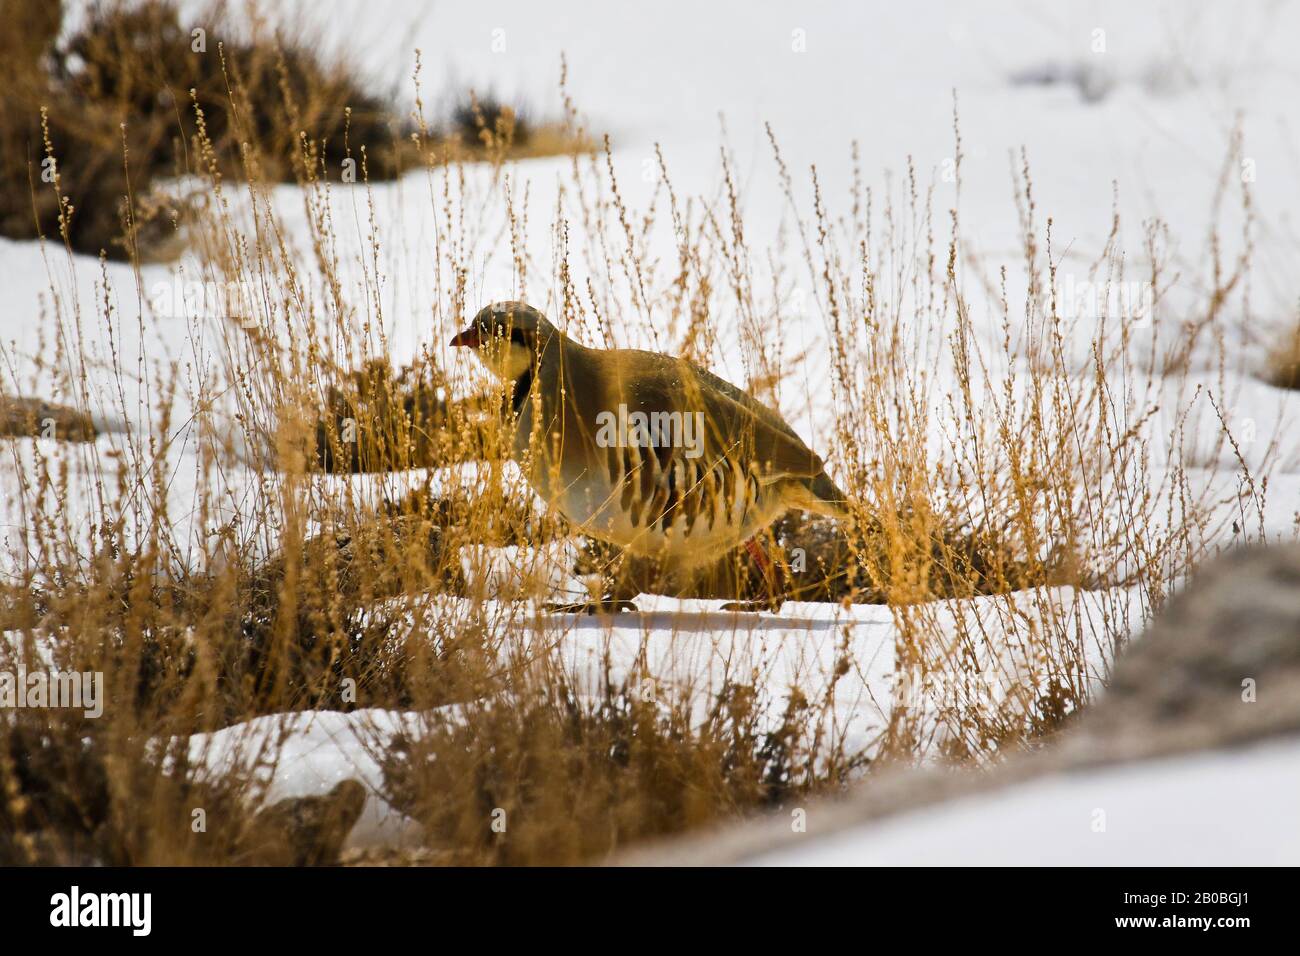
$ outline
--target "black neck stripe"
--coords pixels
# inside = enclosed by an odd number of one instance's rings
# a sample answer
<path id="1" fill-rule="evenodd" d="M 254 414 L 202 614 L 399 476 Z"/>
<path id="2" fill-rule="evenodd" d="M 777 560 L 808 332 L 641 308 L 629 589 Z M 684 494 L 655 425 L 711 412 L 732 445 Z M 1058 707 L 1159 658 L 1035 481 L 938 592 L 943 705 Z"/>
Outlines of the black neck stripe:
<path id="1" fill-rule="evenodd" d="M 512 409 L 518 415 L 530 391 L 533 378 L 533 369 L 530 367 L 516 380 L 512 397 Z"/>

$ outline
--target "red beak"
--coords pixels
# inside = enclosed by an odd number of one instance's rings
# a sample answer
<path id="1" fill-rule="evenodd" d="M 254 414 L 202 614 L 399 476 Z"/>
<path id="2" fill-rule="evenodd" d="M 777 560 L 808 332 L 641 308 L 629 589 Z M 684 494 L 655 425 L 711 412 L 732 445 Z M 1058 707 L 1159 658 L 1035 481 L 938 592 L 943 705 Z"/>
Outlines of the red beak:
<path id="1" fill-rule="evenodd" d="M 453 347 L 478 347 L 481 342 L 479 331 L 476 327 L 471 326 L 465 330 L 460 332 L 451 339 L 449 345 Z"/>

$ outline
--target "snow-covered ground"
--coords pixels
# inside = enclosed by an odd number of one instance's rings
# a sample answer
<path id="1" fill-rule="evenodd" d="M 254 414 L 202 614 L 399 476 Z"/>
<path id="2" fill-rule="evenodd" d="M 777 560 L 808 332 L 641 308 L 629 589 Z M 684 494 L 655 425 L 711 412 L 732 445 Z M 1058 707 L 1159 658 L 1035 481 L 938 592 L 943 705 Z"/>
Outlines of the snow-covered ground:
<path id="1" fill-rule="evenodd" d="M 1242 866 L 1293 865 L 1300 857 L 1300 813 L 1295 802 L 1300 783 L 1300 740 L 1292 738 L 1235 751 L 1210 752 L 1058 775 L 815 836 L 751 858 L 750 864 L 779 866 L 950 865 L 1041 866 Z"/>
<path id="2" fill-rule="evenodd" d="M 1242 124 L 1244 169 L 1232 169 L 1220 224 L 1225 262 L 1239 243 L 1238 181 L 1248 175 L 1258 229 L 1249 314 L 1228 323 L 1232 358 L 1256 363 L 1272 332 L 1294 319 L 1295 291 L 1289 267 L 1297 250 L 1300 185 L 1288 172 L 1300 147 L 1289 117 L 1297 86 L 1288 38 L 1300 21 L 1295 3 L 1243 9 L 1220 3 L 1075 3 L 1059 10 L 1028 11 L 1013 3 L 852 4 L 816 7 L 776 3 L 663 6 L 630 11 L 584 2 L 555 11 L 520 2 L 425 6 L 392 0 L 333 0 L 310 5 L 311 15 L 352 57 L 411 97 L 409 67 L 420 49 L 425 87 L 450 79 L 522 98 L 541 116 L 556 115 L 560 56 L 567 57 L 569 90 L 595 130 L 611 132 L 613 170 L 629 208 L 646 209 L 658 187 L 652 161 L 659 144 L 679 195 L 716 202 L 722 174 L 718 159 L 723 117 L 751 242 L 773 244 L 787 212 L 763 126 L 770 121 L 801 201 L 808 199 L 812 163 L 832 214 L 847 207 L 856 169 L 879 196 L 899 195 L 910 158 L 922 190 L 933 185 L 937 218 L 959 199 L 944 165 L 953 159 L 952 92 L 959 93 L 963 151 L 959 210 L 970 253 L 995 277 L 998 266 L 1018 269 L 1020 227 L 1012 189 L 1012 151 L 1027 150 L 1040 218 L 1051 217 L 1061 283 L 1086 281 L 1086 263 L 1098 254 L 1112 228 L 1113 184 L 1119 184 L 1120 242 L 1130 262 L 1141 262 L 1145 223 L 1156 217 L 1169 224 L 1179 281 L 1170 298 L 1202 292 L 1210 274 L 1206 238 L 1234 123 Z M 449 227 L 439 219 L 440 178 L 413 173 L 400 182 L 373 185 L 375 228 L 384 240 L 383 276 L 376 284 L 392 358 L 403 363 L 424 346 L 451 365 L 470 360 L 447 351 L 442 326 L 457 321 L 436 298 L 434 239 Z M 50 357 L 59 339 L 49 307 L 51 285 L 84 311 L 78 334 L 91 356 L 109 364 L 108 324 L 92 320 L 101 270 L 90 257 L 66 263 L 61 252 L 0 240 L 0 277 L 8 294 L 4 339 L 18 383 L 26 383 L 35 355 Z M 145 265 L 138 286 L 130 266 L 110 262 L 106 270 L 119 314 L 117 351 L 130 379 L 142 364 L 212 360 L 211 329 L 183 316 L 150 314 L 138 325 L 139 302 L 155 302 L 158 289 L 199 276 L 196 262 Z M 528 200 L 531 297 L 544 302 L 556 293 L 550 223 L 568 158 L 519 163 L 509 170 L 518 204 Z M 469 302 L 482 303 L 516 294 L 507 237 L 498 235 L 503 210 L 493 203 L 465 227 L 483 239 L 469 280 Z M 365 306 L 360 270 L 370 234 L 367 192 L 334 184 L 331 194 L 341 263 L 355 277 L 357 306 Z M 1016 81 L 1025 71 L 1067 76 L 1084 67 L 1109 79 L 1104 97 L 1089 100 L 1069 80 L 1039 85 Z M 305 246 L 306 212 L 295 187 L 278 190 L 289 236 Z M 821 340 L 823 324 L 810 297 L 790 350 Z M 830 423 L 794 395 L 789 412 L 816 438 Z M 1231 409 L 1237 415 L 1265 414 L 1285 398 L 1275 392 Z M 671 235 L 661 228 L 649 237 L 649 255 L 672 256 Z M 140 427 L 139 400 L 128 382 L 126 417 Z M 723 371 L 742 378 L 733 350 L 721 349 Z M 487 173 L 468 171 L 469 191 L 481 195 Z M 971 275 L 964 292 L 979 300 L 982 285 Z M 975 314 L 994 336 L 998 316 Z M 573 259 L 578 287 L 590 263 Z M 63 315 L 64 335 L 73 334 L 73 316 Z M 798 274 L 797 252 L 783 253 Z M 799 376 L 814 388 L 823 376 Z"/>
<path id="3" fill-rule="evenodd" d="M 1240 242 L 1240 184 L 1248 183 L 1257 224 L 1249 302 L 1234 298 L 1224 319 L 1224 376 L 1203 349 L 1192 355 L 1190 376 L 1158 380 L 1152 402 L 1172 416 L 1171 395 L 1212 388 L 1256 477 L 1270 479 L 1265 527 L 1271 537 L 1293 535 L 1300 499 L 1300 394 L 1268 387 L 1257 377 L 1266 348 L 1295 316 L 1300 133 L 1293 125 L 1300 78 L 1293 65 L 1300 4 L 1078 2 L 1051 6 L 945 0 L 922 4 L 675 3 L 542 5 L 517 1 L 430 5 L 387 0 L 329 0 L 309 5 L 311 18 L 370 72 L 401 83 L 420 49 L 425 89 L 469 85 L 526 101 L 541 117 L 558 113 L 560 56 L 567 56 L 569 91 L 595 130 L 612 134 L 612 167 L 628 207 L 644 211 L 656 194 L 655 145 L 661 148 L 678 195 L 720 203 L 719 147 L 725 140 L 742 194 L 747 237 L 803 276 L 798 243 L 776 246 L 789 217 L 763 124 L 771 122 L 806 215 L 811 163 L 833 214 L 848 206 L 857 169 L 880 196 L 904 194 L 909 161 L 923 190 L 933 187 L 941 253 L 949 206 L 959 206 L 976 330 L 991 344 L 999 340 L 1001 315 L 978 277 L 1005 264 L 1018 277 L 1020 225 L 1011 182 L 1025 147 L 1040 224 L 1050 217 L 1062 281 L 1083 282 L 1111 232 L 1116 184 L 1127 261 L 1142 263 L 1144 223 L 1157 217 L 1168 223 L 1178 284 L 1164 305 L 1174 316 L 1161 341 L 1178 341 L 1177 309 L 1206 292 L 1215 195 L 1236 126 L 1244 143 L 1227 170 L 1228 195 L 1217 215 L 1227 262 Z M 157 382 L 181 376 L 166 463 L 173 521 L 192 521 L 203 481 L 186 427 L 199 399 L 222 374 L 217 320 L 157 309 L 158 293 L 202 273 L 192 257 L 139 269 L 0 239 L 2 388 L 69 402 L 58 368 L 75 340 L 88 362 L 92 411 L 111 430 L 90 447 L 7 439 L 2 449 L 4 567 L 12 568 L 27 543 L 17 489 L 38 451 L 68 465 L 83 486 L 112 453 L 157 431 Z M 985 861 L 1204 862 L 1248 859 L 1214 836 L 1213 812 L 1272 814 L 1295 785 L 1294 743 L 1234 756 L 1208 756 L 1047 781 L 878 825 L 836 848 L 810 844 L 790 861 Z M 722 614 L 714 604 L 641 597 L 641 613 L 609 621 L 534 622 L 530 603 L 493 602 L 490 606 L 531 640 L 554 643 L 587 690 L 606 650 L 615 668 L 706 690 L 732 669 L 766 675 L 776 709 L 790 686 L 822 687 L 841 654 L 852 659 L 832 707 L 837 735 L 867 748 L 889 718 L 897 624 L 887 608 L 788 605 L 779 617 Z M 441 217 L 442 173 L 417 173 L 369 188 L 329 187 L 346 294 L 361 313 L 381 314 L 392 360 L 404 364 L 424 348 L 465 381 L 469 359 L 449 353 L 446 333 L 460 322 L 437 292 L 444 267 L 431 250 L 453 225 Z M 1006 640 L 983 660 L 998 688 L 1033 679 L 1035 662 L 1019 652 L 1016 630 L 1048 603 L 1076 627 L 1096 681 L 1109 663 L 1093 632 L 1100 601 L 1136 628 L 1143 618 L 1137 591 L 1056 591 L 936 606 L 936 619 L 950 623 L 982 615 Z M 272 797 L 327 791 L 343 775 L 377 786 L 372 743 L 411 717 L 371 712 L 292 717 Z M 807 366 L 786 383 L 784 412 L 815 448 L 834 428 L 822 317 L 808 279 L 794 279 L 787 355 L 809 351 Z M 554 210 L 562 208 L 572 162 L 563 157 L 509 165 L 513 196 L 529 205 L 529 298 L 546 307 L 556 301 Z M 469 303 L 517 297 L 503 207 L 494 199 L 469 226 Z M 1187 420 L 1190 478 L 1225 496 L 1238 487 L 1237 458 L 1204 400 Z M 267 719 L 204 738 L 213 768 L 281 725 Z M 274 192 L 290 241 L 308 250 L 308 218 L 296 186 Z M 376 795 L 352 842 L 380 842 L 404 831 Z M 733 315 L 719 314 L 718 372 L 743 381 Z M 491 557 L 498 598 L 517 592 L 514 555 Z M 258 478 L 234 467 L 219 475 L 232 509 Z M 963 157 L 960 198 L 954 181 L 953 90 L 958 94 Z M 466 202 L 495 193 L 485 170 L 468 170 Z M 670 231 L 651 233 L 646 256 L 675 262 Z M 1293 826 L 1262 851 L 1295 855 L 1300 836 Z M 372 224 L 383 253 L 377 278 L 366 260 Z M 92 495 L 70 497 L 73 525 L 90 515 Z M 1107 808 L 1108 832 L 1090 832 L 1091 808 Z M 1209 841 L 1206 860 L 1181 849 L 1185 837 Z M 576 285 L 600 265 L 575 254 Z M 627 300 L 609 303 L 615 316 L 636 316 Z M 460 614 L 454 600 L 432 597 L 444 614 Z M 110 323 L 98 311 L 106 294 L 116 310 Z M 1088 375 L 1084 351 L 1072 367 Z"/>

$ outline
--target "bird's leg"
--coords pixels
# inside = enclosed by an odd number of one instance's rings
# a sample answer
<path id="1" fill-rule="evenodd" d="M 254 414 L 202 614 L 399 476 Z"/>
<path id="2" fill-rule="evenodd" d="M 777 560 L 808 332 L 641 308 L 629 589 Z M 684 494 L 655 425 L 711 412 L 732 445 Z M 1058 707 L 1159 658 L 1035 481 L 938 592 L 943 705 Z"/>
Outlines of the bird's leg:
<path id="1" fill-rule="evenodd" d="M 777 568 L 759 544 L 756 536 L 745 541 L 746 550 L 762 572 L 768 588 L 768 596 L 755 600 L 728 602 L 721 608 L 726 611 L 741 612 L 769 610 L 774 612 L 780 609 L 785 599 L 782 586 Z"/>

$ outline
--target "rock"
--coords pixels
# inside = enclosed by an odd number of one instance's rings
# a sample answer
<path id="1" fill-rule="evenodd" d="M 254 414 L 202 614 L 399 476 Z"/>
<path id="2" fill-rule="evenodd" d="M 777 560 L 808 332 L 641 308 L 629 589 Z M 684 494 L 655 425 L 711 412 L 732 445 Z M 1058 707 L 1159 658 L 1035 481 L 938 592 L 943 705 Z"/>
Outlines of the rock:
<path id="1" fill-rule="evenodd" d="M 247 838 L 241 842 L 241 862 L 265 865 L 300 866 L 327 866 L 339 863 L 344 842 L 364 810 L 367 795 L 365 786 L 357 780 L 348 779 L 339 783 L 326 795 L 283 799 L 259 812 Z"/>
<path id="2" fill-rule="evenodd" d="M 90 416 L 69 407 L 37 399 L 0 395 L 0 437 L 22 437 L 51 438 L 63 441 L 88 442 L 95 440 L 97 432 Z"/>
<path id="3" fill-rule="evenodd" d="M 1119 657 L 1106 695 L 1081 717 L 1077 730 L 1061 741 L 1061 758 L 1074 763 L 1119 761 L 1233 745 L 1300 730 L 1300 544 L 1283 547 L 1242 549 L 1230 552 L 1205 567 L 1168 605 L 1152 626 Z"/>

